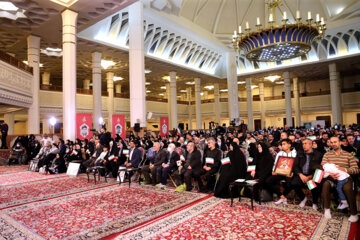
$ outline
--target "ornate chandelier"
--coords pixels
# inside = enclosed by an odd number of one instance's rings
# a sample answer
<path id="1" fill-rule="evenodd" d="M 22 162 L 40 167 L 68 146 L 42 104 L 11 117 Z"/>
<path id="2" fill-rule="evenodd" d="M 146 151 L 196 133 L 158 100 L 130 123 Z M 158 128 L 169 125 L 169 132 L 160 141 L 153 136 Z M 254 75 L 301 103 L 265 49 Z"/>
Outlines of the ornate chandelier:
<path id="1" fill-rule="evenodd" d="M 247 21 L 246 24 L 245 33 L 242 32 L 242 29 L 240 25 L 238 33 L 235 30 L 233 37 L 233 46 L 240 53 L 244 54 L 246 58 L 253 61 L 268 62 L 274 62 L 294 58 L 305 54 L 310 51 L 312 42 L 317 38 L 323 38 L 326 28 L 323 16 L 320 18 L 319 14 L 316 14 L 316 19 L 313 23 L 310 10 L 305 24 L 301 22 L 300 11 L 296 11 L 296 24 L 288 24 L 287 12 L 283 12 L 282 20 L 283 24 L 280 26 L 276 25 L 276 9 L 283 5 L 282 4 L 281 0 L 270 0 L 265 2 L 268 6 L 269 13 L 268 26 L 262 29 L 259 16 L 257 19 L 256 30 L 252 31 Z"/>

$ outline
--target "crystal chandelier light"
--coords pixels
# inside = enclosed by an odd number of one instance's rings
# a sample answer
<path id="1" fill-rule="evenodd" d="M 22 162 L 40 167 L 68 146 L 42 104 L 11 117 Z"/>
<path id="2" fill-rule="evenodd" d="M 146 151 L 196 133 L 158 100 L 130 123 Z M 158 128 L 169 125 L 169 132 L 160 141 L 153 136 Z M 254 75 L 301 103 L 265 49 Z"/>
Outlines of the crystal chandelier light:
<path id="1" fill-rule="evenodd" d="M 240 54 L 244 54 L 246 58 L 253 61 L 270 62 L 280 61 L 297 57 L 305 54 L 310 51 L 312 42 L 317 38 L 323 38 L 326 29 L 326 25 L 322 16 L 321 19 L 319 14 L 316 14 L 316 19 L 314 22 L 310 11 L 308 13 L 306 23 L 303 23 L 300 15 L 300 11 L 296 11 L 295 24 L 290 24 L 286 12 L 283 12 L 282 19 L 282 25 L 276 25 L 276 9 L 283 5 L 282 4 L 281 0 L 270 0 L 265 2 L 268 6 L 269 17 L 267 26 L 263 28 L 262 27 L 259 16 L 257 19 L 256 30 L 252 31 L 247 21 L 245 31 L 243 33 L 241 25 L 238 32 L 235 31 L 233 37 L 233 46 Z"/>

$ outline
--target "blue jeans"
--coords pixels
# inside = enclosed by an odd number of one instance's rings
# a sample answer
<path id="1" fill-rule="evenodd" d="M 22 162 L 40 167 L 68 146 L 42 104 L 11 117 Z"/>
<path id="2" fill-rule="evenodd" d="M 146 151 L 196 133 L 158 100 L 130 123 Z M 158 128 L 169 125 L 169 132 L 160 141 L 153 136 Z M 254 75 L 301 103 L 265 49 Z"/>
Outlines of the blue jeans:
<path id="1" fill-rule="evenodd" d="M 336 189 L 338 193 L 338 195 L 341 201 L 342 200 L 346 200 L 346 198 L 342 189 L 345 183 L 346 184 L 348 182 L 348 178 L 347 178 L 343 180 L 338 180 L 337 182 Z"/>

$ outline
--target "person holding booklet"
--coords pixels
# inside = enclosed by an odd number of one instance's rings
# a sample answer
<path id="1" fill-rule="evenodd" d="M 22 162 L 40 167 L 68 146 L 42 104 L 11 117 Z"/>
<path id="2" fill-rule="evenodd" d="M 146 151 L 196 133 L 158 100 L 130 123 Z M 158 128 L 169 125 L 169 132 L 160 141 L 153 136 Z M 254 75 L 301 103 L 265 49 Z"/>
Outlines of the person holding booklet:
<path id="1" fill-rule="evenodd" d="M 244 155 L 236 142 L 232 142 L 229 147 L 230 150 L 227 157 L 222 159 L 221 160 L 222 167 L 219 180 L 215 190 L 214 196 L 221 198 L 229 198 L 229 184 L 237 179 L 244 179 L 246 176 L 247 168 L 246 159 Z"/>
<path id="2" fill-rule="evenodd" d="M 215 147 L 215 143 L 216 143 L 214 138 L 209 138 L 208 143 L 208 148 L 205 149 L 203 159 L 203 168 L 200 173 L 200 180 L 198 181 L 199 187 L 200 192 L 208 192 L 212 190 L 214 186 L 215 182 L 215 178 L 213 175 L 217 173 L 221 165 L 221 160 L 220 162 L 222 155 L 221 150 L 220 150 Z M 206 182 L 205 188 L 202 181 L 202 177 Z"/>

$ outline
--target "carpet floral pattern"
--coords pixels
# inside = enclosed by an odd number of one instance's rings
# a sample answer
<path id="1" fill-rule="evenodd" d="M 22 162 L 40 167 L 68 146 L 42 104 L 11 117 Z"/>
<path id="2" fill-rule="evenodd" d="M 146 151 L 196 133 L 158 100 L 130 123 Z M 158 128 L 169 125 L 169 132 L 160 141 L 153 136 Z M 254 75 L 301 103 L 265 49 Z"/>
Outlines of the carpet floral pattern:
<path id="1" fill-rule="evenodd" d="M 49 175 L 44 175 L 40 174 L 37 172 L 26 171 L 24 172 L 17 172 L 6 174 L 0 175 L 0 186 L 6 186 L 19 184 L 21 183 L 32 182 L 45 179 L 51 179 L 65 177 L 66 175 L 67 174 Z"/>
<path id="2" fill-rule="evenodd" d="M 256 205 L 253 212 L 243 199 L 241 203 L 237 202 L 231 208 L 229 200 L 225 200 L 214 198 L 210 198 L 187 209 L 160 220 L 154 224 L 125 232 L 115 239 L 224 239 L 314 239 L 346 239 L 350 224 L 348 222 L 347 218 L 342 215 L 334 215 L 332 220 L 327 220 L 322 217 L 322 214 L 307 207 L 302 209 L 295 205 L 275 206 L 273 204 L 261 205 Z"/>
<path id="3" fill-rule="evenodd" d="M 130 188 L 125 184 L 120 186 L 115 185 L 66 196 L 60 198 L 31 203 L 3 210 L 0 216 L 0 230 L 2 237 L 17 236 L 21 239 L 25 235 L 35 239 L 95 239 L 119 232 L 157 217 L 202 198 L 204 195 L 189 193 L 174 193 L 173 190 L 159 190 L 152 187 L 139 186 L 135 184 Z"/>
<path id="4" fill-rule="evenodd" d="M 82 177 L 72 178 L 74 177 L 65 177 L 63 178 L 58 178 L 46 180 L 40 182 L 33 182 L 14 185 L 2 187 L 0 194 L 0 210 L 8 207 L 35 201 L 40 200 L 56 197 L 68 194 L 71 194 L 84 191 L 102 187 L 112 183 L 106 183 L 102 181 L 95 186 L 92 180 L 88 183 L 86 178 Z"/>

